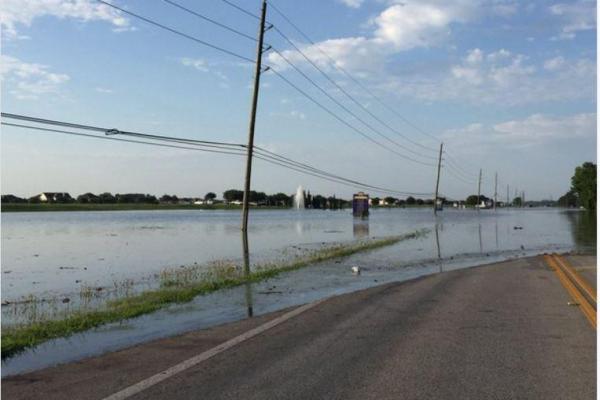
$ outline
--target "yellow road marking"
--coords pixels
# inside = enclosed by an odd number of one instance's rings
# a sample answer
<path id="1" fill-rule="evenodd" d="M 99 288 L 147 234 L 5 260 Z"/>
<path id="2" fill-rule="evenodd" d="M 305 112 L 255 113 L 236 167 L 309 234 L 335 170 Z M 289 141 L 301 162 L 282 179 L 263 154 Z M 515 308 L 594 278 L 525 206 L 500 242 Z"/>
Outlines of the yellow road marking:
<path id="1" fill-rule="evenodd" d="M 579 306 L 580 309 L 594 329 L 596 329 L 596 312 L 594 309 L 585 297 L 569 279 L 563 270 L 559 266 L 553 257 L 549 255 L 545 255 L 544 258 L 547 264 L 553 269 L 560 281 L 572 298 Z"/>
<path id="2" fill-rule="evenodd" d="M 568 261 L 568 260 L 561 256 L 555 253 L 554 257 L 557 262 L 566 274 L 588 297 L 591 301 L 593 307 L 596 308 L 597 301 L 596 300 L 596 290 L 590 286 L 590 284 L 579 274 L 577 272 Z"/>

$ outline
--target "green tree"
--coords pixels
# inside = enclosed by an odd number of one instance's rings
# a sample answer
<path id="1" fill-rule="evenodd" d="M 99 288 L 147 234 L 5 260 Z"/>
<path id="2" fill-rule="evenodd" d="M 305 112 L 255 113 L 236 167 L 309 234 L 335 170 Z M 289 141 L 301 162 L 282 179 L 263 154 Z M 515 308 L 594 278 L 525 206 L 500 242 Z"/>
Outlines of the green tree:
<path id="1" fill-rule="evenodd" d="M 204 200 L 208 200 L 212 201 L 217 197 L 215 193 L 211 192 L 205 193 Z"/>
<path id="2" fill-rule="evenodd" d="M 465 201 L 465 204 L 470 206 L 474 206 L 478 204 L 478 196 L 476 195 L 471 195 L 467 197 Z"/>
<path id="3" fill-rule="evenodd" d="M 394 205 L 396 203 L 396 199 L 394 197 L 388 196 L 389 197 L 385 197 L 384 201 L 386 205 Z"/>
<path id="4" fill-rule="evenodd" d="M 516 207 L 520 207 L 522 204 L 522 198 L 520 197 L 515 197 L 512 202 L 512 205 Z"/>
<path id="5" fill-rule="evenodd" d="M 226 190 L 223 194 L 223 200 L 224 198 L 227 202 L 238 201 L 242 201 L 243 199 L 243 191 L 234 189 Z"/>
<path id="6" fill-rule="evenodd" d="M 576 193 L 572 190 L 571 190 L 562 196 L 558 199 L 558 205 L 561 207 L 569 207 L 567 208 L 577 207 L 579 204 L 578 198 Z"/>
<path id="7" fill-rule="evenodd" d="M 406 203 L 408 205 L 414 205 L 416 203 L 416 199 L 414 197 L 410 196 L 408 198 L 407 196 Z"/>
<path id="8" fill-rule="evenodd" d="M 575 169 L 575 173 L 571 179 L 572 191 L 576 193 L 582 206 L 588 210 L 595 211 L 596 209 L 596 164 L 590 162 L 586 162 L 579 166 Z"/>

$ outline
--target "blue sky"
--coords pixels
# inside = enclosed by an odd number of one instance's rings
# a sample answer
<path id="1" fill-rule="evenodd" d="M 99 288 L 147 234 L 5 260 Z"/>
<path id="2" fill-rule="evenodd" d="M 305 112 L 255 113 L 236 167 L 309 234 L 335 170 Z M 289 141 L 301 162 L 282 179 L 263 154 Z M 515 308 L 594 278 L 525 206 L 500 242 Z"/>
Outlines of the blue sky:
<path id="1" fill-rule="evenodd" d="M 426 0 L 341 0 L 301 1 L 279 0 L 272 2 L 317 43 L 311 46 L 270 8 L 267 17 L 335 81 L 376 116 L 394 128 L 396 133 L 379 124 L 320 76 L 274 29 L 267 32 L 264 39 L 339 101 L 390 138 L 427 157 L 435 157 L 435 151 L 416 146 L 395 135 L 399 132 L 425 147 L 436 148 L 439 143 L 415 129 L 411 124 L 443 141 L 452 160 L 471 176 L 459 180 L 451 166 L 442 169 L 441 192 L 460 199 L 476 191 L 476 183 L 467 183 L 483 168 L 483 194 L 493 195 L 493 175 L 498 171 L 502 194 L 507 188 L 525 190 L 528 199 L 556 198 L 568 190 L 573 169 L 584 161 L 596 161 L 596 5 L 594 1 Z M 92 0 L 4 0 L 1 6 L 2 44 L 2 111 L 165 135 L 242 143 L 246 141 L 253 69 L 248 63 L 156 28 Z M 100 141 L 2 127 L 2 192 L 28 196 L 43 191 L 172 193 L 191 196 L 243 187 L 243 158 Z M 255 143 L 273 151 L 353 179 L 402 191 L 433 192 L 436 168 L 417 164 L 376 146 L 330 116 L 269 71 L 262 76 Z M 116 0 L 112 3 L 253 59 L 256 43 L 201 20 L 159 0 Z M 299 184 L 316 192 L 347 197 L 355 190 L 256 161 L 252 186 L 259 191 L 293 193 Z M 183 5 L 248 34 L 256 35 L 257 21 L 217 0 L 176 0 Z M 265 62 L 349 122 L 375 138 L 379 137 L 348 115 L 271 51 L 265 55 Z M 322 50 L 409 122 L 411 126 L 385 108 L 333 66 Z M 235 1 L 239 5 L 258 14 L 260 0 Z"/>

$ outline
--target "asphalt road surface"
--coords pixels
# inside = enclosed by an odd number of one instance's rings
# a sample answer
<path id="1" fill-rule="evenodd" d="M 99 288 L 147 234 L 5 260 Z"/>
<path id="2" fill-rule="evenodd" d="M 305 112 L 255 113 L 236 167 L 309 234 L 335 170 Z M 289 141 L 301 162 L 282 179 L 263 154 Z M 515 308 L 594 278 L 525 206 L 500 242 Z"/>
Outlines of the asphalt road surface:
<path id="1" fill-rule="evenodd" d="M 596 332 L 576 306 L 569 306 L 570 297 L 541 258 L 528 258 L 469 269 L 438 274 L 403 283 L 390 284 L 330 299 L 274 327 L 134 395 L 131 399 L 527 399 L 596 399 Z M 6 399 L 102 399 L 283 314 L 287 311 L 157 341 L 102 356 L 2 380 L 2 397 Z"/>

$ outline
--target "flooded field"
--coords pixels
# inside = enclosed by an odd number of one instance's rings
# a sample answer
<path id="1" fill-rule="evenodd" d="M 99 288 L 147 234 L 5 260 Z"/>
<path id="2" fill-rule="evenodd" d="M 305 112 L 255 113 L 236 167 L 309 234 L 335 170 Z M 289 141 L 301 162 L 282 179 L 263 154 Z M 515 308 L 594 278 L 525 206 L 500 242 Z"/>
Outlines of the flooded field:
<path id="1" fill-rule="evenodd" d="M 582 212 L 546 208 L 513 210 L 444 210 L 436 219 L 430 209 L 375 209 L 367 220 L 353 219 L 349 211 L 256 211 L 251 214 L 249 240 L 252 263 L 276 262 L 305 249 L 318 249 L 333 244 L 405 234 L 426 229 L 427 234 L 374 250 L 357 253 L 341 259 L 324 261 L 309 267 L 285 273 L 271 279 L 200 296 L 190 303 L 174 306 L 128 321 L 111 324 L 64 339 L 55 339 L 3 362 L 3 375 L 67 361 L 120 348 L 135 343 L 264 313 L 336 294 L 348 292 L 388 282 L 404 280 L 431 273 L 552 251 L 595 252 L 595 220 Z M 106 290 L 117 282 L 131 282 L 132 286 L 143 284 L 152 287 L 156 277 L 163 269 L 226 260 L 239 263 L 242 258 L 242 242 L 239 227 L 239 211 L 128 211 L 124 212 L 6 213 L 2 214 L 2 302 L 3 324 L 12 322 L 11 305 L 32 296 L 36 298 L 64 298 L 81 292 L 82 285 Z M 353 266 L 360 266 L 360 276 L 350 273 Z"/>

